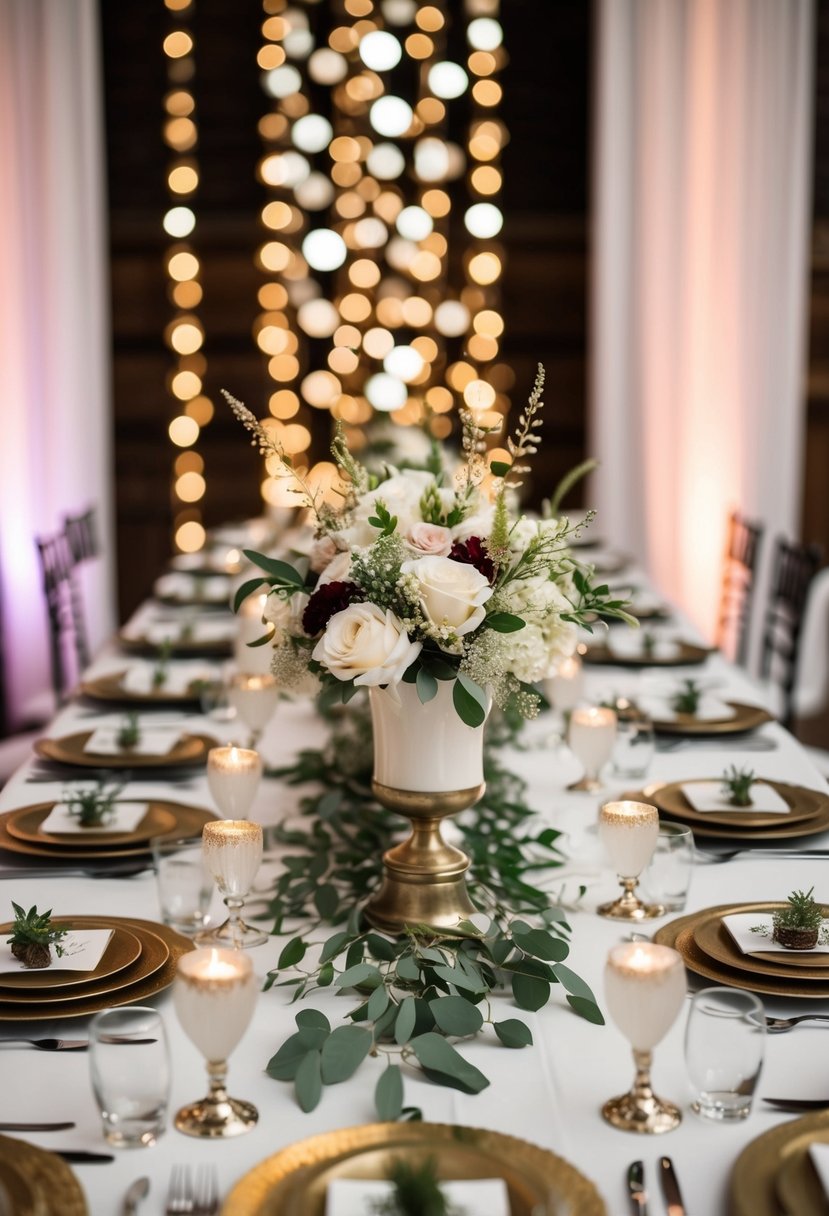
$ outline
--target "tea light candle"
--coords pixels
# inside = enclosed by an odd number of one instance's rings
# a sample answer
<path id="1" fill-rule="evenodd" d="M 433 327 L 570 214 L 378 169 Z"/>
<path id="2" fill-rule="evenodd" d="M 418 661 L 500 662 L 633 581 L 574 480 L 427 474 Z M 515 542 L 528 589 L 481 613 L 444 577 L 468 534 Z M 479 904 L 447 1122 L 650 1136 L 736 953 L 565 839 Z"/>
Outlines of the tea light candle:
<path id="1" fill-rule="evenodd" d="M 249 956 L 242 951 L 212 948 L 202 948 L 185 954 L 179 959 L 173 996 L 176 1013 L 186 1034 L 208 1061 L 225 1061 L 241 1039 L 251 1019 L 257 998 L 258 984 Z"/>
<path id="2" fill-rule="evenodd" d="M 232 820 L 228 819 L 206 823 L 202 831 L 202 842 L 205 865 L 223 895 L 244 896 L 249 892 L 262 860 L 263 846 L 263 835 L 261 825 L 243 820 Z"/>
<path id="3" fill-rule="evenodd" d="M 637 877 L 650 861 L 657 842 L 659 827 L 658 810 L 654 805 L 636 801 L 613 801 L 602 806 L 599 815 L 599 836 L 617 873 L 626 877 Z"/>
<path id="4" fill-rule="evenodd" d="M 241 672 L 232 676 L 229 687 L 229 700 L 239 716 L 252 732 L 251 746 L 254 746 L 275 711 L 279 696 L 279 684 L 272 674 L 265 673 L 255 674 Z"/>
<path id="5" fill-rule="evenodd" d="M 672 948 L 657 943 L 621 943 L 610 950 L 605 969 L 605 991 L 608 1011 L 615 1024 L 637 1051 L 650 1051 L 664 1038 L 681 1009 L 686 993 L 685 968 L 680 954 Z"/>
<path id="6" fill-rule="evenodd" d="M 582 707 L 574 708 L 571 714 L 568 731 L 568 743 L 575 756 L 582 762 L 585 770 L 585 777 L 568 788 L 591 791 L 602 788 L 598 778 L 602 767 L 610 758 L 616 735 L 616 715 L 614 710 L 606 707 Z"/>
<path id="7" fill-rule="evenodd" d="M 268 632 L 269 626 L 261 619 L 267 599 L 267 594 L 249 596 L 241 605 L 237 619 L 237 630 L 234 645 L 234 658 L 237 666 L 241 672 L 255 674 L 268 674 L 270 670 L 272 651 L 268 644 L 252 648 L 249 644 L 258 640 Z"/>
<path id="8" fill-rule="evenodd" d="M 263 765 L 259 753 L 254 750 L 232 746 L 210 748 L 207 759 L 207 775 L 209 788 L 219 811 L 228 819 L 241 820 L 246 818 L 255 797 L 263 771 Z"/>
<path id="9" fill-rule="evenodd" d="M 575 708 L 582 698 L 584 690 L 584 675 L 582 662 L 576 654 L 563 659 L 558 665 L 553 674 L 544 681 L 544 688 L 548 699 L 555 710 L 565 713 Z"/>

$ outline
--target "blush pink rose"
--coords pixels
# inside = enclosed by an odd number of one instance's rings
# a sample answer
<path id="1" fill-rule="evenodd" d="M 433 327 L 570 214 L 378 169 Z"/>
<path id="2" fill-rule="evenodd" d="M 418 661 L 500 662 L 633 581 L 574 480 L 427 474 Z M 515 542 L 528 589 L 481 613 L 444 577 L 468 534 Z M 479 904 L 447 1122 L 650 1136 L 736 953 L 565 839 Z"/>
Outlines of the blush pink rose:
<path id="1" fill-rule="evenodd" d="M 427 522 L 417 522 L 411 526 L 407 539 L 409 546 L 419 554 L 445 557 L 449 554 L 453 541 L 452 533 L 448 528 Z"/>

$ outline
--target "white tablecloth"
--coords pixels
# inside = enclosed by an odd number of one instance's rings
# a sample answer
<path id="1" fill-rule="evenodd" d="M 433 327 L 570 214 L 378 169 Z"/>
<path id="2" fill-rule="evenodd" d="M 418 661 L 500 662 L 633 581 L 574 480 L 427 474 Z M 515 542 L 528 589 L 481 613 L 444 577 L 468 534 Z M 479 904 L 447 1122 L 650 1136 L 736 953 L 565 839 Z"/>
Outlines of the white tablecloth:
<path id="1" fill-rule="evenodd" d="M 627 1210 L 625 1176 L 630 1160 L 642 1157 L 653 1196 L 652 1212 L 662 1212 L 657 1184 L 658 1156 L 668 1152 L 676 1164 L 689 1213 L 695 1216 L 725 1216 L 728 1169 L 744 1144 L 782 1119 L 758 1101 L 748 1121 L 732 1127 L 702 1122 L 690 1110 L 683 1059 L 684 1012 L 655 1054 L 654 1089 L 684 1107 L 683 1126 L 665 1137 L 635 1137 L 612 1129 L 599 1116 L 604 1100 L 629 1088 L 633 1074 L 630 1048 L 614 1025 L 598 1028 L 580 1020 L 558 996 L 539 1014 L 519 1013 L 531 1026 L 536 1045 L 522 1050 L 504 1050 L 491 1036 L 461 1045 L 464 1055 L 491 1079 L 490 1087 L 475 1097 L 429 1084 L 413 1072 L 405 1078 L 407 1104 L 420 1105 L 425 1119 L 501 1130 L 548 1147 L 571 1161 L 599 1186 L 611 1215 Z M 253 1023 L 230 1060 L 229 1091 L 258 1105 L 261 1120 L 254 1132 L 227 1142 L 200 1142 L 169 1129 L 154 1149 L 116 1152 L 115 1164 L 75 1166 L 94 1216 L 113 1215 L 130 1180 L 147 1173 L 153 1182 L 141 1216 L 161 1214 L 172 1163 L 209 1161 L 218 1167 L 223 1194 L 248 1169 L 282 1146 L 315 1133 L 374 1120 L 373 1088 L 383 1060 L 367 1060 L 352 1081 L 326 1089 L 317 1110 L 305 1116 L 296 1106 L 290 1085 L 267 1078 L 264 1066 L 294 1027 L 294 1012 L 280 988 L 261 994 Z M 565 898 L 575 897 L 580 881 L 589 888 L 572 917 L 572 965 L 603 1001 L 602 972 L 607 950 L 627 933 L 623 925 L 597 917 L 592 909 L 617 889 L 615 877 L 604 864 L 593 827 L 599 803 L 632 784 L 610 778 L 602 798 L 564 790 L 581 772 L 567 749 L 547 746 L 551 720 L 544 716 L 527 728 L 530 750 L 512 753 L 510 761 L 529 783 L 531 801 L 548 823 L 567 832 L 572 859 L 560 876 Z M 38 1144 L 105 1150 L 90 1086 L 86 1053 L 52 1054 L 1 1046 L 0 1120 L 76 1120 L 76 1131 L 28 1137 Z M 11 899 L 62 915 L 106 913 L 159 918 L 154 876 L 149 872 L 129 879 L 17 878 L 0 883 L 0 906 L 11 916 Z M 792 888 L 814 886 L 819 898 L 827 899 L 826 861 L 773 858 L 696 866 L 687 910 L 727 901 L 784 899 Z M 729 763 L 747 764 L 764 777 L 825 789 L 825 783 L 796 742 L 777 724 L 768 724 L 759 732 L 774 743 L 774 751 L 741 753 L 741 742 L 656 754 L 648 780 L 718 776 Z M 768 1039 L 760 1094 L 829 1096 L 829 1068 L 824 1068 L 823 1029 L 804 1028 Z M 178 1025 L 168 990 L 151 1001 L 164 1015 L 173 1058 L 172 1110 L 206 1092 L 204 1062 Z M 323 741 L 324 728 L 308 704 L 282 703 L 261 745 L 271 766 L 289 761 L 298 747 Z M 250 816 L 268 825 L 290 816 L 300 794 L 274 780 L 264 781 Z M 24 768 L 0 792 L 0 812 L 59 796 L 62 785 L 27 784 Z M 640 678 L 637 672 L 597 667 L 587 674 L 591 694 L 633 694 Z M 140 783 L 130 795 L 162 794 L 198 805 L 213 805 L 202 772 L 188 786 Z M 759 690 L 715 655 L 704 666 L 726 694 L 757 700 Z M 83 1021 L 0 1025 L 0 1037 L 84 1034 Z M 244 730 L 159 709 L 157 718 L 214 734 L 220 742 L 243 741 Z M 120 716 L 90 717 L 90 704 L 64 709 L 49 731 L 56 736 Z M 285 939 L 276 939 L 249 953 L 260 977 L 274 966 Z M 766 1008 L 775 1014 L 825 1010 L 819 1003 L 770 998 Z M 314 995 L 313 1005 L 326 1010 L 335 1025 L 350 1006 L 348 998 Z M 114 651 L 94 664 L 93 674 L 124 668 Z M 829 834 L 804 842 L 811 847 L 828 847 Z M 265 864 L 258 885 L 264 887 L 273 868 Z M 500 1017 L 516 1012 L 505 996 Z M 675 676 L 697 675 L 699 669 L 685 669 Z"/>

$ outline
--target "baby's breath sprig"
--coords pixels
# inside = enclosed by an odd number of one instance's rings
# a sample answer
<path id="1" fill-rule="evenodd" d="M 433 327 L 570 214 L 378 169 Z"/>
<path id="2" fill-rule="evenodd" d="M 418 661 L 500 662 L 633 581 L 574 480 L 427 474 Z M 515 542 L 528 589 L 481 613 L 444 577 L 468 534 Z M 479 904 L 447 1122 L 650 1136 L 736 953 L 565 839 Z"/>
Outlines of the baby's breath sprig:
<path id="1" fill-rule="evenodd" d="M 294 468 L 291 457 L 285 451 L 274 434 L 240 401 L 234 397 L 225 389 L 220 390 L 237 418 L 253 437 L 251 441 L 252 446 L 257 447 L 261 456 L 265 457 L 276 456 L 278 463 L 277 467 L 269 470 L 271 476 L 281 479 L 289 479 L 295 483 L 291 490 L 303 499 L 298 505 L 310 508 L 318 516 L 317 502 L 321 494 L 308 483 L 302 472 Z"/>

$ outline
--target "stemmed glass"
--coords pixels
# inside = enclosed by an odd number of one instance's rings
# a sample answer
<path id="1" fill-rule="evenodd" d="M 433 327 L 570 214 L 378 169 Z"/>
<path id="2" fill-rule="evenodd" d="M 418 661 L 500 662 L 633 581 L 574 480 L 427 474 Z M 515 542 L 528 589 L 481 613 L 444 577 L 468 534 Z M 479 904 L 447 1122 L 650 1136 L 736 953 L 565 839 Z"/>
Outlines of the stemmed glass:
<path id="1" fill-rule="evenodd" d="M 674 1130 L 682 1120 L 678 1106 L 655 1095 L 651 1087 L 650 1074 L 653 1048 L 664 1038 L 682 1007 L 686 991 L 685 968 L 680 954 L 671 948 L 657 943 L 621 943 L 610 950 L 605 969 L 605 998 L 610 1017 L 632 1046 L 636 1070 L 633 1086 L 628 1093 L 608 1100 L 602 1108 L 602 1116 L 617 1129 L 639 1133 L 656 1134 Z"/>
<path id="2" fill-rule="evenodd" d="M 657 808 L 649 804 L 635 801 L 613 801 L 602 805 L 599 815 L 599 836 L 619 877 L 624 893 L 615 900 L 597 908 L 600 915 L 612 918 L 637 921 L 662 915 L 665 909 L 661 906 L 644 904 L 635 893 L 640 873 L 647 867 L 655 849 L 659 832 L 659 817 Z"/>
<path id="3" fill-rule="evenodd" d="M 263 851 L 262 825 L 244 820 L 220 820 L 205 824 L 202 835 L 202 844 L 206 870 L 212 875 L 228 909 L 228 919 L 213 931 L 197 936 L 200 943 L 228 946 L 238 949 L 251 948 L 265 943 L 268 939 L 266 934 L 245 924 L 241 917 L 241 912 L 261 863 Z"/>
<path id="4" fill-rule="evenodd" d="M 251 749 L 240 748 L 232 746 L 216 747 L 209 750 L 207 760 L 207 778 L 211 794 L 221 814 L 230 819 L 245 819 L 254 800 L 261 779 L 263 766 L 259 753 Z"/>
<path id="5" fill-rule="evenodd" d="M 583 778 L 571 784 L 567 789 L 590 792 L 595 792 L 604 788 L 599 778 L 602 769 L 610 758 L 616 737 L 616 715 L 613 709 L 602 707 L 582 707 L 574 708 L 571 714 L 568 732 L 568 743 L 571 750 L 581 762 L 585 770 Z"/>
<path id="6" fill-rule="evenodd" d="M 177 1129 L 189 1135 L 212 1138 L 236 1136 L 249 1130 L 258 1122 L 258 1112 L 252 1104 L 228 1096 L 226 1089 L 227 1059 L 241 1039 L 251 1020 L 258 993 L 258 983 L 249 958 L 238 951 L 203 949 L 184 954 L 179 960 L 173 995 L 175 1009 L 185 1033 L 206 1058 L 210 1092 L 205 1098 L 178 1111 L 174 1121 Z"/>
<path id="7" fill-rule="evenodd" d="M 247 725 L 251 732 L 248 747 L 252 749 L 256 748 L 264 730 L 274 713 L 279 697 L 279 683 L 272 674 L 252 674 L 238 671 L 231 677 L 229 687 L 229 700 L 241 720 Z"/>

